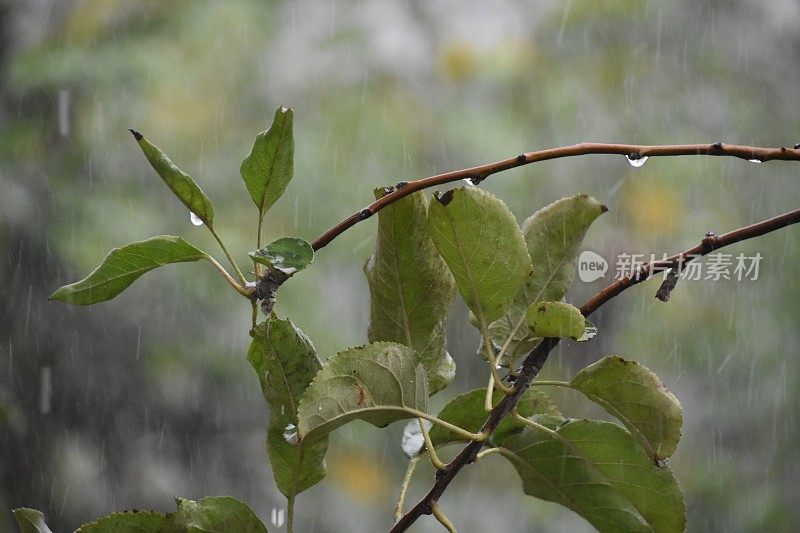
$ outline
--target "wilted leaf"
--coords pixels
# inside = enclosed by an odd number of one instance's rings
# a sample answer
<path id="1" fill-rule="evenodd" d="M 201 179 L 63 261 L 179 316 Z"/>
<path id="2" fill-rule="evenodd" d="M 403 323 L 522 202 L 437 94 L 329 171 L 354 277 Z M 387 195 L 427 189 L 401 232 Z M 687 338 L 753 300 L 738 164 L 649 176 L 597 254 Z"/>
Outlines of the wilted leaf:
<path id="1" fill-rule="evenodd" d="M 507 366 L 513 367 L 517 356 L 532 350 L 538 341 L 532 339 L 522 324 L 522 318 L 530 305 L 540 301 L 557 301 L 562 299 L 572 282 L 575 272 L 575 263 L 583 237 L 594 220 L 608 209 L 599 202 L 585 194 L 561 199 L 539 210 L 522 224 L 522 229 L 533 266 L 533 274 L 527 278 L 504 315 L 489 326 L 492 342 L 499 348 L 511 337 L 508 352 L 510 357 L 506 361 Z"/>
<path id="2" fill-rule="evenodd" d="M 157 267 L 172 263 L 197 261 L 206 258 L 206 254 L 181 238 L 173 236 L 159 236 L 113 249 L 104 260 L 89 276 L 78 282 L 61 287 L 52 294 L 49 299 L 80 305 L 87 305 L 108 300 L 119 294 L 143 274 Z"/>
<path id="3" fill-rule="evenodd" d="M 428 392 L 426 375 L 416 352 L 403 345 L 387 342 L 379 342 L 341 352 L 330 358 L 317 374 L 301 399 L 298 411 L 300 439 L 314 440 L 354 419 L 364 420 L 378 427 L 383 427 L 396 420 L 414 417 L 427 409 Z"/>
<path id="4" fill-rule="evenodd" d="M 152 144 L 139 133 L 134 130 L 130 130 L 136 139 L 149 163 L 173 192 L 185 206 L 209 227 L 213 227 L 213 207 L 209 199 L 191 177 L 180 169 L 167 157 L 165 153 Z"/>
<path id="5" fill-rule="evenodd" d="M 580 371 L 571 382 L 570 386 L 582 392 L 591 400 L 619 419 L 641 442 L 648 454 L 656 460 L 668 457 L 674 453 L 681 435 L 682 419 L 681 405 L 675 396 L 668 390 L 654 373 L 644 366 L 634 361 L 629 361 L 617 356 L 608 356 Z"/>
<path id="6" fill-rule="evenodd" d="M 576 340 L 584 335 L 586 321 L 578 308 L 563 302 L 555 302 L 543 301 L 530 305 L 526 312 L 525 320 L 533 336 L 538 337 L 570 338 Z"/>
<path id="7" fill-rule="evenodd" d="M 288 426 L 298 427 L 299 423 L 297 413 L 298 405 L 303 394 L 322 365 L 309 338 L 288 320 L 277 319 L 272 315 L 250 332 L 253 338 L 248 353 L 248 359 L 258 376 L 270 413 L 267 435 L 267 449 L 274 477 L 279 490 L 288 497 L 306 490 L 323 479 L 325 475 L 324 459 L 327 448 L 327 437 L 311 442 L 289 443 L 284 435 Z"/>
<path id="8" fill-rule="evenodd" d="M 267 130 L 258 134 L 251 152 L 242 162 L 240 171 L 251 197 L 258 208 L 260 219 L 283 193 L 293 176 L 293 160 L 294 150 L 293 127 L 293 109 L 281 107 L 276 110 L 272 126 Z"/>
<path id="9" fill-rule="evenodd" d="M 379 211 L 378 236 L 374 253 L 364 267 L 371 293 L 371 310 L 368 337 L 370 342 L 391 341 L 403 344 L 417 350 L 427 374 L 430 394 L 436 393 L 451 382 L 455 373 L 455 364 L 445 349 L 444 324 L 455 290 L 453 278 L 428 235 L 427 224 L 427 204 L 424 194 L 420 191 L 401 199 Z M 376 189 L 376 197 L 380 198 L 382 189 Z"/>
<path id="10" fill-rule="evenodd" d="M 17 521 L 20 528 L 20 533 L 53 533 L 46 524 L 44 520 L 44 515 L 40 511 L 28 508 L 18 508 L 13 510 L 13 514 Z"/>
<path id="11" fill-rule="evenodd" d="M 82 525 L 75 533 L 159 533 L 168 531 L 177 533 L 188 530 L 171 524 L 170 520 L 166 515 L 151 511 L 126 511 L 113 513 L 90 523 Z"/>
<path id="12" fill-rule="evenodd" d="M 428 222 L 431 238 L 452 272 L 461 295 L 480 323 L 488 324 L 501 316 L 519 290 L 524 280 L 531 272 L 531 265 L 523 237 L 513 215 L 502 201 L 489 193 L 476 187 L 462 187 L 442 194 L 429 208 Z"/>
<path id="13" fill-rule="evenodd" d="M 176 498 L 178 510 L 171 517 L 171 522 L 180 528 L 179 530 L 202 533 L 267 533 L 267 529 L 249 506 L 231 497 L 223 496 L 204 498 L 198 501 Z"/>
<path id="14" fill-rule="evenodd" d="M 454 397 L 439 413 L 436 417 L 473 433 L 477 433 L 487 419 L 488 415 L 484 408 L 485 389 L 481 388 Z M 523 395 L 517 406 L 517 411 L 523 416 L 528 417 L 538 414 L 547 414 L 555 416 L 561 416 L 559 412 L 547 395 L 538 390 L 528 389 Z M 435 424 L 430 431 L 430 437 L 435 447 L 457 442 L 466 442 L 465 437 Z M 502 443 L 508 436 L 521 430 L 522 426 L 510 417 L 506 417 L 499 425 L 490 440 L 496 445 Z M 495 393 L 493 406 L 501 400 L 501 395 Z"/>
<path id="15" fill-rule="evenodd" d="M 527 428 L 522 434 L 505 440 L 504 447 L 509 451 L 502 454 L 510 460 L 522 479 L 525 494 L 564 505 L 582 516 L 600 531 L 636 531 L 679 532 L 685 529 L 685 504 L 679 487 L 669 468 L 659 467 L 643 453 L 636 439 L 621 427 L 607 422 L 582 420 L 565 422 L 554 431 L 542 429 Z"/>
<path id="16" fill-rule="evenodd" d="M 255 262 L 265 265 L 270 269 L 286 276 L 291 276 L 304 269 L 313 262 L 314 252 L 311 244 L 303 239 L 291 237 L 287 237 L 276 240 L 265 247 L 248 254 Z"/>

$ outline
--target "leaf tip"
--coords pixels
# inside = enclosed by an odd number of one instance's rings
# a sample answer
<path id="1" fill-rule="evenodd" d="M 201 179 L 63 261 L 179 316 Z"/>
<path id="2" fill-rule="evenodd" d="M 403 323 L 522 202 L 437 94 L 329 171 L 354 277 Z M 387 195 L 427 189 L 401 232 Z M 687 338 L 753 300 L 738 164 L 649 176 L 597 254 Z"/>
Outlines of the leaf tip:
<path id="1" fill-rule="evenodd" d="M 602 204 L 601 203 L 600 208 L 601 213 L 604 213 L 609 211 L 609 207 L 604 204 Z"/>
<path id="2" fill-rule="evenodd" d="M 143 135 L 137 131 L 133 129 L 129 129 L 129 130 L 137 142 L 143 139 Z"/>

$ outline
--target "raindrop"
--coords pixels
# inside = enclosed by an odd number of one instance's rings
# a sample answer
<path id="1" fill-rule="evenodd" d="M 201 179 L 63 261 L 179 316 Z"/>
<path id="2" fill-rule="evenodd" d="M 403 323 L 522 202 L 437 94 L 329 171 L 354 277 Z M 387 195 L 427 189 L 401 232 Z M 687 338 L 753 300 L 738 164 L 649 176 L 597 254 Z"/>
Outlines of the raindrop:
<path id="1" fill-rule="evenodd" d="M 285 429 L 283 435 L 284 440 L 292 445 L 298 445 L 299 439 L 297 428 L 294 424 L 288 424 Z"/>
<path id="2" fill-rule="evenodd" d="M 762 163 L 763 161 L 759 159 L 755 158 L 751 158 L 753 159 L 748 159 L 749 162 L 754 163 Z"/>
<path id="3" fill-rule="evenodd" d="M 424 438 L 417 420 L 411 420 L 406 425 L 404 429 L 401 441 L 401 447 L 405 455 L 410 459 L 416 456 L 420 451 L 424 444 Z M 425 424 L 426 429 L 429 429 L 432 424 L 426 420 L 422 422 Z"/>
<path id="4" fill-rule="evenodd" d="M 58 122 L 59 134 L 66 137 L 69 133 L 70 98 L 70 92 L 66 89 L 60 89 L 58 93 Z"/>
<path id="5" fill-rule="evenodd" d="M 203 221 L 193 212 L 190 211 L 190 220 L 192 224 L 196 226 L 200 226 L 203 225 Z"/>
<path id="6" fill-rule="evenodd" d="M 469 186 L 474 186 L 476 185 L 475 181 L 471 178 L 466 178 L 462 180 Z"/>
<path id="7" fill-rule="evenodd" d="M 52 368 L 49 366 L 43 366 L 40 370 L 40 402 L 39 409 L 41 414 L 47 414 L 51 411 L 52 393 Z"/>
<path id="8" fill-rule="evenodd" d="M 631 166 L 637 168 L 642 167 L 647 160 L 649 156 L 643 156 L 637 159 L 635 154 L 628 154 L 626 157 Z"/>
<path id="9" fill-rule="evenodd" d="M 283 526 L 285 522 L 285 512 L 283 508 L 279 509 L 275 508 L 271 508 L 271 525 L 279 528 Z"/>

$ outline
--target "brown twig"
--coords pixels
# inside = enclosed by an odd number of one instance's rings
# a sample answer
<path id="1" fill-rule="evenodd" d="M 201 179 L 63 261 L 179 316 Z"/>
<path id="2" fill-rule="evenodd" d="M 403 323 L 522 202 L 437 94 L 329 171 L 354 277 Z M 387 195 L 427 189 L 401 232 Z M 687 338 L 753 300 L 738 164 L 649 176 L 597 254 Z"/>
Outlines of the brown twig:
<path id="1" fill-rule="evenodd" d="M 800 209 L 720 235 L 708 233 L 699 245 L 660 261 L 655 261 L 638 268 L 629 275 L 609 285 L 587 301 L 580 309 L 582 314 L 587 317 L 604 304 L 628 288 L 644 281 L 656 273 L 668 269 L 680 270 L 687 263 L 720 248 L 745 240 L 763 235 L 795 223 L 800 222 Z M 499 424 L 516 406 L 522 395 L 530 386 L 559 340 L 554 338 L 545 338 L 525 359 L 516 381 L 514 391 L 499 402 L 490 413 L 480 432 L 490 437 Z M 434 485 L 426 495 L 394 525 L 391 532 L 405 532 L 421 515 L 432 513 L 433 507 L 451 482 L 462 468 L 473 461 L 486 441 L 478 442 L 472 441 L 442 470 L 438 471 Z"/>
<path id="2" fill-rule="evenodd" d="M 668 145 L 652 146 L 644 145 L 585 143 L 524 153 L 509 159 L 470 168 L 440 174 L 409 182 L 401 182 L 390 188 L 391 192 L 343 220 L 315 239 L 312 244 L 315 251 L 321 249 L 349 228 L 370 217 L 386 206 L 416 191 L 439 185 L 464 179 L 469 179 L 476 184 L 493 174 L 540 161 L 590 154 L 616 154 L 626 156 L 633 160 L 650 157 L 693 155 L 724 156 L 756 161 L 785 160 L 793 160 L 800 161 L 800 149 L 783 147 L 771 148 L 731 145 L 719 142 L 710 144 Z"/>

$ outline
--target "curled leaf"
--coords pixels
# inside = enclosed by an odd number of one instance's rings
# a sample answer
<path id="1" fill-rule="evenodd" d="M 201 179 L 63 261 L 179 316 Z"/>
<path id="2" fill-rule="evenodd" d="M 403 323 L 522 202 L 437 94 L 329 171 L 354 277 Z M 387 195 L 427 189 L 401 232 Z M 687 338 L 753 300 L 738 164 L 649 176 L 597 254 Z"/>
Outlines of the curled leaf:
<path id="1" fill-rule="evenodd" d="M 284 276 L 289 277 L 304 269 L 313 262 L 314 254 L 312 245 L 303 239 L 292 237 L 285 237 L 277 240 L 260 249 L 247 254 L 256 262 L 265 265 L 271 270 Z"/>
<path id="2" fill-rule="evenodd" d="M 193 214 L 210 228 L 213 224 L 213 207 L 210 200 L 190 176 L 177 167 L 164 152 L 152 144 L 138 132 L 130 130 L 150 164 L 176 196 L 189 210 Z"/>

